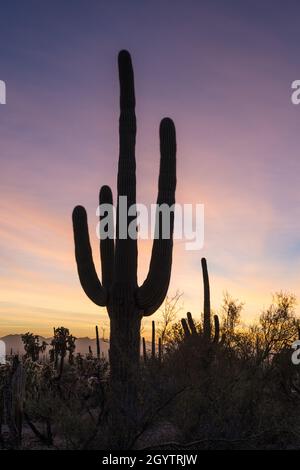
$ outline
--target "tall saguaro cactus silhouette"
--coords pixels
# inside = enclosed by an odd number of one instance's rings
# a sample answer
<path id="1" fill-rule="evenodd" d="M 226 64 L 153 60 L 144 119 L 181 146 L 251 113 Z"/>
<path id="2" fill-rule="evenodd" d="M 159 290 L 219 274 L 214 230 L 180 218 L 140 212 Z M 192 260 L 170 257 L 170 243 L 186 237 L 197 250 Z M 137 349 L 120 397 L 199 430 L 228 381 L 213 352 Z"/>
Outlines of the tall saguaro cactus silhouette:
<path id="1" fill-rule="evenodd" d="M 169 284 L 172 260 L 174 213 L 170 214 L 170 239 L 163 238 L 161 229 L 158 232 L 159 236 L 154 239 L 148 275 L 140 287 L 137 282 L 137 240 L 129 237 L 129 225 L 134 223 L 134 217 L 128 218 L 127 231 L 127 239 L 119 236 L 119 196 L 126 196 L 128 207 L 136 203 L 136 171 L 135 152 L 136 130 L 134 79 L 130 54 L 126 51 L 120 51 L 118 58 L 120 89 L 119 153 L 117 185 L 118 192 L 116 237 L 115 241 L 109 238 L 100 240 L 100 248 L 102 275 L 102 283 L 99 279 L 94 265 L 89 238 L 86 211 L 81 205 L 74 208 L 73 215 L 73 223 L 76 261 L 81 284 L 87 296 L 99 306 L 106 306 L 110 319 L 110 371 L 111 389 L 115 408 L 121 416 L 135 420 L 136 416 L 136 403 L 140 348 L 140 325 L 142 317 L 153 314 L 164 300 Z M 176 174 L 176 140 L 174 124 L 170 118 L 164 118 L 160 124 L 160 166 L 157 205 L 165 204 L 171 207 L 175 202 Z M 103 186 L 100 191 L 100 204 L 112 204 L 112 192 L 108 186 Z"/>

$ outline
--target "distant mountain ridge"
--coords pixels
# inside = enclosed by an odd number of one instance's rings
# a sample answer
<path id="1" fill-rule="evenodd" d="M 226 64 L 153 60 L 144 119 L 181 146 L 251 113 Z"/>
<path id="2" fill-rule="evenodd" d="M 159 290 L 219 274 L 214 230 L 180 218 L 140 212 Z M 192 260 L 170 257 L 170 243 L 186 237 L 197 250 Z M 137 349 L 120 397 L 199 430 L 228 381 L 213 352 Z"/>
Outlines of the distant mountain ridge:
<path id="1" fill-rule="evenodd" d="M 11 334 L 1 337 L 0 336 L 0 340 L 4 341 L 6 348 L 6 354 L 10 354 L 12 350 L 13 354 L 24 354 L 24 346 L 21 338 L 22 334 Z M 97 353 L 96 342 L 96 338 L 92 339 L 88 337 L 81 338 L 76 338 L 76 348 L 75 353 L 86 354 L 89 352 L 89 346 L 91 346 L 92 351 L 95 357 Z M 108 357 L 109 341 L 104 340 L 100 339 L 100 350 L 104 357 Z M 40 342 L 45 341 L 48 345 L 46 349 L 46 355 L 49 349 L 52 337 L 48 338 L 42 337 L 44 336 L 39 336 Z"/>

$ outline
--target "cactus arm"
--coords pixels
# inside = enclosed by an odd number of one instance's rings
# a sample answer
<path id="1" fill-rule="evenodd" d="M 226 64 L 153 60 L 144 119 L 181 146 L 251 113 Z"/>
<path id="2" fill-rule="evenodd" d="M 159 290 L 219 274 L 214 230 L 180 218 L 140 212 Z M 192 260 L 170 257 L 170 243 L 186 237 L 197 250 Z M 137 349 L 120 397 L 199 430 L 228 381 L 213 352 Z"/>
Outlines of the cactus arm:
<path id="1" fill-rule="evenodd" d="M 76 206 L 73 212 L 72 219 L 73 217 L 73 225 L 75 248 L 75 256 L 79 278 L 83 289 L 88 297 L 96 304 L 100 306 L 105 306 L 107 299 L 106 291 L 102 286 L 96 272 L 92 256 L 92 252 L 90 244 L 87 221 L 87 215 L 85 209 L 81 206 Z"/>
<path id="2" fill-rule="evenodd" d="M 137 240 L 128 236 L 128 231 L 129 225 L 135 223 L 135 216 L 128 217 L 125 235 L 127 237 L 122 239 L 122 234 L 119 233 L 121 226 L 119 219 L 119 213 L 124 214 L 120 209 L 120 205 L 119 196 L 127 196 L 127 207 L 129 208 L 136 203 L 136 172 L 135 151 L 136 129 L 134 81 L 133 69 L 130 56 L 127 51 L 120 51 L 118 58 L 120 89 L 120 107 L 119 130 L 119 143 L 120 147 L 119 156 L 117 186 L 118 191 L 117 212 L 116 242 L 115 263 L 115 281 L 130 281 L 137 286 Z"/>
<path id="3" fill-rule="evenodd" d="M 219 319 L 218 315 L 214 315 L 214 337 L 213 341 L 216 345 L 219 341 L 220 333 L 220 326 Z"/>
<path id="4" fill-rule="evenodd" d="M 168 238 L 163 238 L 161 223 L 162 217 L 159 217 L 160 221 L 159 227 L 155 227 L 159 229 L 158 237 L 154 239 L 151 257 L 149 272 L 146 279 L 142 285 L 137 291 L 137 303 L 143 312 L 144 316 L 150 315 L 156 311 L 163 301 L 168 290 L 171 272 L 173 240 L 174 212 L 170 210 L 170 232 Z M 161 153 L 157 205 L 166 204 L 170 209 L 175 203 L 176 175 L 176 140 L 175 127 L 173 122 L 170 118 L 166 118 L 161 121 L 160 128 L 160 149 Z"/>
<path id="5" fill-rule="evenodd" d="M 190 330 L 192 334 L 193 335 L 197 335 L 197 330 L 193 319 L 192 316 L 191 312 L 187 312 L 187 320 Z"/>
<path id="6" fill-rule="evenodd" d="M 210 340 L 211 334 L 211 320 L 210 299 L 210 294 L 209 279 L 207 267 L 207 263 L 205 258 L 202 258 L 201 261 L 203 277 L 204 297 L 204 323 L 203 327 L 204 337 L 208 340 Z"/>
<path id="7" fill-rule="evenodd" d="M 102 279 L 103 287 L 108 291 L 111 286 L 113 281 L 114 269 L 114 242 L 113 238 L 108 237 L 104 239 L 100 239 L 100 252 L 102 275 Z M 112 193 L 110 187 L 106 186 L 102 186 L 100 191 L 99 198 L 99 204 L 108 204 L 112 206 L 113 200 Z M 113 228 L 113 218 L 110 218 L 109 223 Z M 100 222 L 107 215 L 105 214 L 104 216 L 100 216 Z"/>
<path id="8" fill-rule="evenodd" d="M 187 322 L 185 318 L 182 318 L 181 321 L 182 326 L 184 333 L 184 334 L 186 338 L 191 336 L 191 333 L 188 326 Z"/>

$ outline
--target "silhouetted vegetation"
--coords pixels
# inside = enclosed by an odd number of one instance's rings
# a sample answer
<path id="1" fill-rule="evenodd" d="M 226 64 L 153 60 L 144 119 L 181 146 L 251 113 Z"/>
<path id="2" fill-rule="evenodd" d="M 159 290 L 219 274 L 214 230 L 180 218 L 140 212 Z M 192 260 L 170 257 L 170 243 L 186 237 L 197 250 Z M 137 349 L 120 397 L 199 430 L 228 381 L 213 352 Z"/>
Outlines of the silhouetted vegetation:
<path id="1" fill-rule="evenodd" d="M 50 361 L 54 362 L 54 366 L 58 371 L 58 378 L 61 377 L 64 365 L 65 358 L 68 352 L 69 356 L 68 358 L 71 365 L 74 361 L 74 355 L 76 338 L 72 335 L 70 333 L 68 329 L 63 327 L 54 328 L 54 336 L 51 342 L 52 349 L 49 351 L 50 357 Z"/>
<path id="2" fill-rule="evenodd" d="M 47 344 L 45 341 L 42 341 L 42 344 L 40 344 L 40 340 L 38 335 L 35 335 L 29 332 L 28 332 L 23 335 L 22 334 L 22 339 L 26 353 L 26 357 L 28 357 L 32 359 L 32 361 L 36 361 L 39 359 L 39 355 L 45 351 Z"/>
<path id="3" fill-rule="evenodd" d="M 241 325 L 242 303 L 225 294 L 219 317 L 214 314 L 214 328 L 210 326 L 210 335 L 203 333 L 213 317 L 210 308 L 206 307 L 206 316 L 199 314 L 200 321 L 196 321 L 190 312 L 184 322 L 173 317 L 162 340 L 162 329 L 153 327 L 153 334 L 146 360 L 142 362 L 137 386 L 137 426 L 129 432 L 124 448 L 179 449 L 277 449 L 300 448 L 300 369 L 291 362 L 291 343 L 298 338 L 299 324 L 295 314 L 295 297 L 291 294 L 280 292 L 274 295 L 271 305 L 263 311 L 255 325 Z M 119 446 L 119 433 L 114 434 L 111 426 L 110 369 L 106 360 L 91 352 L 86 355 L 76 354 L 74 338 L 66 328 L 55 328 L 52 346 L 61 360 L 66 356 L 71 337 L 71 359 L 61 368 L 61 362 L 38 360 L 26 352 L 24 356 L 10 358 L 7 364 L 0 366 L 1 440 L 3 448 L 109 449 Z M 207 267 L 202 261 L 204 285 L 204 305 L 210 305 Z M 167 309 L 173 309 L 177 314 L 182 310 L 177 308 L 179 297 L 167 298 Z M 24 344 L 28 344 L 33 335 L 23 335 Z M 162 314 L 161 328 L 165 318 Z"/>

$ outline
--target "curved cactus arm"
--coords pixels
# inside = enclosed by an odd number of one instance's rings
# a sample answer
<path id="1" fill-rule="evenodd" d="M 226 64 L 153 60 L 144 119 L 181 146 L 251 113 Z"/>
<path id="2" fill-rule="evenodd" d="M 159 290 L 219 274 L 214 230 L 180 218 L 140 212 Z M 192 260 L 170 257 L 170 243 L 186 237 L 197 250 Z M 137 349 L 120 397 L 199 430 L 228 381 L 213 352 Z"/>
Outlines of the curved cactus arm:
<path id="1" fill-rule="evenodd" d="M 144 316 L 150 315 L 156 311 L 163 301 L 168 290 L 171 272 L 173 241 L 174 212 L 176 181 L 176 136 L 174 122 L 169 118 L 165 118 L 161 121 L 160 128 L 160 150 L 161 154 L 157 204 L 158 206 L 165 205 L 170 209 L 170 224 L 168 236 L 164 238 L 162 223 L 167 222 L 162 220 L 162 213 L 157 210 L 156 219 L 155 237 L 152 250 L 149 272 L 147 277 L 142 286 L 137 289 L 137 303 L 143 312 Z"/>
<path id="2" fill-rule="evenodd" d="M 113 282 L 114 270 L 114 240 L 112 237 L 113 234 L 108 234 L 112 235 L 104 239 L 100 238 L 100 253 L 101 261 L 102 279 L 103 287 L 108 291 Z M 113 201 L 112 192 L 109 186 L 102 186 L 100 192 L 99 197 L 99 201 L 100 205 L 105 204 L 110 205 L 112 209 Z M 113 213 L 109 212 L 111 213 L 100 216 L 100 222 L 104 217 L 108 216 L 109 218 L 108 222 L 112 230 L 113 228 Z"/>
<path id="3" fill-rule="evenodd" d="M 87 296 L 96 304 L 100 306 L 106 306 L 107 296 L 106 291 L 102 286 L 96 272 L 93 260 L 89 237 L 86 210 L 81 206 L 76 206 L 73 211 L 72 217 L 73 221 L 73 225 L 75 248 L 75 255 L 80 282 Z"/>
<path id="4" fill-rule="evenodd" d="M 218 315 L 214 315 L 214 337 L 213 342 L 217 344 L 219 342 L 220 332 L 220 324 Z"/>
<path id="5" fill-rule="evenodd" d="M 210 299 L 210 294 L 209 279 L 207 267 L 207 263 L 205 258 L 202 258 L 201 261 L 203 277 L 204 297 L 204 322 L 203 327 L 204 337 L 208 340 L 210 340 L 211 336 L 211 320 Z"/>
<path id="6" fill-rule="evenodd" d="M 116 243 L 115 260 L 115 281 L 130 281 L 137 285 L 137 237 L 133 238 L 128 235 L 129 224 L 136 234 L 136 218 L 134 215 L 127 218 L 127 209 L 136 204 L 136 170 L 135 153 L 136 131 L 134 80 L 131 58 L 128 52 L 123 50 L 119 53 L 118 60 L 120 88 L 120 107 L 119 130 L 119 156 L 117 186 L 118 190 L 117 211 Z M 119 197 L 126 197 L 127 206 L 124 211 L 120 206 L 121 203 Z M 119 213 L 126 218 L 124 224 L 120 224 Z"/>

